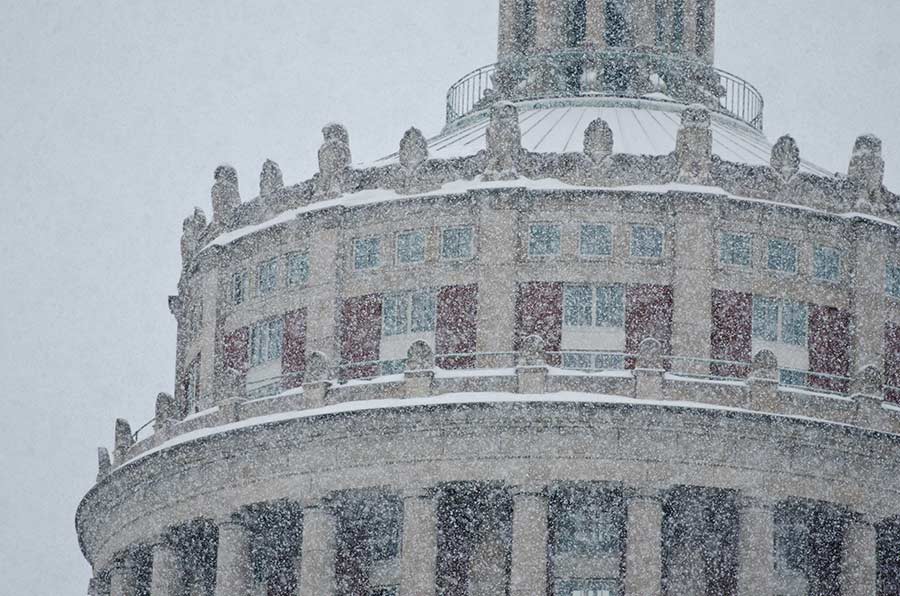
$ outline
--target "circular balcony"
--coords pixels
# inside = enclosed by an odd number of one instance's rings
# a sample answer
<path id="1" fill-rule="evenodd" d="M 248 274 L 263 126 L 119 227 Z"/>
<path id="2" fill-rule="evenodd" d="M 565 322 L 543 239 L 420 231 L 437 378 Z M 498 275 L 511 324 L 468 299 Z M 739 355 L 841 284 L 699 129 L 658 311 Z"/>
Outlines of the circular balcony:
<path id="1" fill-rule="evenodd" d="M 447 94 L 447 126 L 487 108 L 497 100 L 522 101 L 568 97 L 600 97 L 649 98 L 680 103 L 700 103 L 717 112 L 737 119 L 762 132 L 764 101 L 762 95 L 752 84 L 732 74 L 700 62 L 680 59 L 670 55 L 619 50 L 592 51 L 568 50 L 563 52 L 543 53 L 485 66 L 468 74 L 451 86 Z"/>

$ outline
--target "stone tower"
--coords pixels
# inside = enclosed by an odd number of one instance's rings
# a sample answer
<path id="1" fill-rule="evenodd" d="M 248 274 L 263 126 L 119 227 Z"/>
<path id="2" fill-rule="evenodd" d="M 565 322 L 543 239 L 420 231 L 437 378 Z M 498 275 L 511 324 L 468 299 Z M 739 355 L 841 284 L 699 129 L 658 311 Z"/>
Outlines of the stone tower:
<path id="1" fill-rule="evenodd" d="M 449 88 L 446 126 L 432 139 L 413 126 L 398 139 L 396 153 L 369 164 L 354 163 L 350 132 L 338 123 L 324 126 L 316 173 L 303 181 L 286 183 L 276 162 L 263 163 L 258 196 L 242 200 L 235 168 L 223 165 L 214 175 L 211 219 L 198 208 L 183 224 L 181 276 L 168 304 L 178 324 L 175 391 L 157 395 L 154 419 L 136 428 L 118 419 L 113 450 L 99 449 L 97 483 L 82 500 L 76 519 L 80 547 L 94 570 L 91 596 L 819 596 L 899 596 L 900 581 L 900 197 L 885 188 L 882 141 L 868 133 L 849 146 L 847 175 L 836 175 L 805 160 L 791 135 L 770 144 L 763 132 L 763 97 L 751 84 L 713 66 L 714 0 L 500 0 L 499 62 L 475 70 Z"/>

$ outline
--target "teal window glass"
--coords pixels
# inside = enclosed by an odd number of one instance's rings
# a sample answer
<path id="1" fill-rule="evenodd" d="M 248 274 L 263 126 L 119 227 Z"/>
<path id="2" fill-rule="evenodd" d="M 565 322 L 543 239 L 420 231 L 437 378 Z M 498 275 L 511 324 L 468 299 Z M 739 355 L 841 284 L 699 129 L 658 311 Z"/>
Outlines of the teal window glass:
<path id="1" fill-rule="evenodd" d="M 838 281 L 841 275 L 841 256 L 840 251 L 832 247 L 816 246 L 814 250 L 814 275 L 816 279 L 833 282 Z"/>
<path id="2" fill-rule="evenodd" d="M 776 299 L 754 296 L 753 301 L 752 332 L 753 337 L 765 341 L 778 341 L 779 301 Z"/>
<path id="3" fill-rule="evenodd" d="M 607 257 L 612 255 L 612 235 L 609 226 L 594 224 L 586 224 L 581 226 L 580 253 L 582 257 Z"/>
<path id="4" fill-rule="evenodd" d="M 441 257 L 448 260 L 457 259 L 465 259 L 470 258 L 474 255 L 473 238 L 473 232 L 472 227 L 468 227 L 448 228 L 442 231 L 441 242 Z"/>
<path id="5" fill-rule="evenodd" d="M 408 296 L 404 294 L 388 295 L 384 297 L 382 307 L 383 315 L 383 336 L 392 336 L 405 334 L 408 330 L 407 319 L 409 300 Z"/>
<path id="6" fill-rule="evenodd" d="M 752 242 L 750 236 L 725 232 L 721 234 L 720 245 L 720 263 L 727 265 L 745 267 L 751 266 L 752 250 Z"/>
<path id="7" fill-rule="evenodd" d="M 808 309 L 805 304 L 785 301 L 783 305 L 782 316 L 782 340 L 784 343 L 801 346 L 806 345 L 807 340 L 808 320 Z"/>
<path id="8" fill-rule="evenodd" d="M 639 225 L 632 226 L 631 251 L 632 257 L 651 258 L 658 258 L 662 257 L 663 247 L 663 233 L 661 229 L 655 227 Z"/>
<path id="9" fill-rule="evenodd" d="M 624 293 L 624 287 L 619 284 L 613 284 L 609 285 L 601 285 L 596 287 L 596 325 L 610 327 L 623 327 L 625 322 Z"/>
<path id="10" fill-rule="evenodd" d="M 560 254 L 560 238 L 561 234 L 559 225 L 553 224 L 531 224 L 529 232 L 528 255 L 535 257 L 542 257 L 555 256 Z"/>
<path id="11" fill-rule="evenodd" d="M 768 243 L 768 253 L 767 266 L 769 270 L 790 273 L 796 273 L 797 269 L 797 251 L 796 247 L 792 242 L 782 239 L 770 239 Z"/>
<path id="12" fill-rule="evenodd" d="M 357 239 L 354 243 L 354 268 L 357 270 L 363 270 L 377 268 L 380 264 L 380 240 L 377 238 L 368 238 L 364 239 Z"/>
<path id="13" fill-rule="evenodd" d="M 309 260 L 306 254 L 295 253 L 287 256 L 287 286 L 296 286 L 305 284 L 309 278 Z"/>
<path id="14" fill-rule="evenodd" d="M 888 265 L 886 271 L 886 291 L 889 296 L 900 298 L 900 266 L 896 265 Z"/>
<path id="15" fill-rule="evenodd" d="M 583 285 L 574 285 L 572 286 L 566 286 L 564 292 L 564 323 L 567 326 L 578 327 L 589 327 L 592 323 L 593 293 L 591 286 Z"/>
<path id="16" fill-rule="evenodd" d="M 414 292 L 411 297 L 411 303 L 410 328 L 412 332 L 428 332 L 435 330 L 436 306 L 436 300 L 433 292 L 429 291 Z"/>
<path id="17" fill-rule="evenodd" d="M 420 263 L 425 261 L 425 249 L 426 245 L 424 232 L 420 231 L 411 231 L 398 234 L 396 238 L 397 262 L 400 264 L 411 264 Z"/>

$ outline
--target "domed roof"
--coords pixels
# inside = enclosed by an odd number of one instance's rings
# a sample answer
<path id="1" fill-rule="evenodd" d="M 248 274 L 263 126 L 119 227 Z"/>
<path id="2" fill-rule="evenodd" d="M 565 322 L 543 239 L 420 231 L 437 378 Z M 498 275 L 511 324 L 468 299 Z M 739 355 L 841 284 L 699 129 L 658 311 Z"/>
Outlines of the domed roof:
<path id="1" fill-rule="evenodd" d="M 614 152 L 639 155 L 663 155 L 674 151 L 676 137 L 686 104 L 667 100 L 662 96 L 637 99 L 619 98 L 569 98 L 522 102 L 518 104 L 523 148 L 531 152 L 548 153 L 578 152 L 582 150 L 585 130 L 593 120 L 602 119 L 608 123 L 614 135 Z M 712 112 L 713 153 L 724 160 L 752 165 L 769 165 L 772 145 L 762 132 L 738 119 Z M 472 155 L 486 148 L 486 132 L 489 121 L 489 110 L 483 110 L 450 125 L 439 135 L 429 140 L 429 153 L 431 158 L 446 159 Z M 828 177 L 834 173 L 804 160 L 801 165 L 801 171 Z M 393 161 L 397 154 L 388 157 L 383 161 Z"/>

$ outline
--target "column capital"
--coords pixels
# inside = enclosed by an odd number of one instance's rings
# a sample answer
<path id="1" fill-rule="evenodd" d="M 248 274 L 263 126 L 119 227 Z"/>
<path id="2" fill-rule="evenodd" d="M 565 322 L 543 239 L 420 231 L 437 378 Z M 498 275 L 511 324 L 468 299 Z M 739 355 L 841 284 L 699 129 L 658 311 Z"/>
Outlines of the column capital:
<path id="1" fill-rule="evenodd" d="M 621 491 L 626 502 L 631 501 L 655 501 L 662 502 L 669 489 L 657 486 L 647 485 L 634 485 L 624 487 Z"/>
<path id="2" fill-rule="evenodd" d="M 522 483 L 524 484 L 512 485 L 508 489 L 511 496 L 516 497 L 535 497 L 548 498 L 549 492 L 550 492 L 547 485 L 542 483 Z"/>
<path id="3" fill-rule="evenodd" d="M 405 487 L 398 492 L 400 498 L 405 501 L 412 499 L 433 500 L 441 493 L 437 487 L 429 486 L 414 486 L 412 487 Z"/>
<path id="4" fill-rule="evenodd" d="M 739 510 L 754 510 L 773 511 L 779 503 L 779 499 L 766 496 L 746 494 L 739 494 L 734 501 Z"/>

